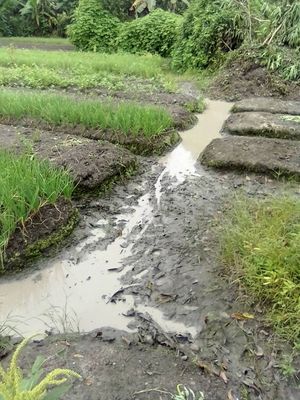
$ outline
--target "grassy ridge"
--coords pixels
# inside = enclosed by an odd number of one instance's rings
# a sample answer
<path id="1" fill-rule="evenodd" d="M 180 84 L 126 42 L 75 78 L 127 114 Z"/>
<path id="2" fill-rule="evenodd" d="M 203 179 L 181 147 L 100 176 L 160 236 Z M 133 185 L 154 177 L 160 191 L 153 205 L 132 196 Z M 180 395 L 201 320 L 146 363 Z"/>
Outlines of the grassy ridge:
<path id="1" fill-rule="evenodd" d="M 265 304 L 269 313 L 270 320 L 283 335 L 292 339 L 299 339 L 300 333 L 300 204 L 299 198 L 281 197 L 258 201 L 243 199 L 236 200 L 231 210 L 222 224 L 223 228 L 221 235 L 222 255 L 225 263 L 233 269 L 234 273 L 239 275 L 241 280 L 249 290 L 250 294 L 260 302 Z"/>
<path id="2" fill-rule="evenodd" d="M 89 128 L 96 128 L 105 129 L 129 135 L 143 135 L 148 137 L 155 136 L 163 132 L 172 127 L 173 123 L 172 119 L 168 112 L 155 106 L 143 106 L 133 103 L 123 103 L 115 104 L 108 102 L 102 103 L 96 100 L 80 100 L 65 96 L 41 93 L 32 93 L 17 91 L 2 90 L 0 93 L 0 117 L 9 117 L 18 120 L 25 118 L 34 119 L 47 122 L 52 125 L 60 125 L 64 124 L 79 125 Z"/>
<path id="3" fill-rule="evenodd" d="M 163 74 L 166 61 L 159 56 L 151 55 L 140 56 L 122 53 L 118 54 L 85 53 L 52 51 L 32 50 L 0 48 L 0 66 L 10 67 L 13 66 L 36 66 L 50 68 L 57 70 L 80 70 L 86 73 L 97 73 L 103 71 L 116 74 L 146 78 L 150 78 L 157 77 Z"/>
<path id="4" fill-rule="evenodd" d="M 0 266 L 2 263 L 4 250 L 9 238 L 14 231 L 18 223 L 24 223 L 29 216 L 36 211 L 43 205 L 48 203 L 54 204 L 61 195 L 66 198 L 70 198 L 73 190 L 73 183 L 67 172 L 56 169 L 47 162 L 39 161 L 26 154 L 18 156 L 2 150 L 0 152 L 0 257 Z"/>

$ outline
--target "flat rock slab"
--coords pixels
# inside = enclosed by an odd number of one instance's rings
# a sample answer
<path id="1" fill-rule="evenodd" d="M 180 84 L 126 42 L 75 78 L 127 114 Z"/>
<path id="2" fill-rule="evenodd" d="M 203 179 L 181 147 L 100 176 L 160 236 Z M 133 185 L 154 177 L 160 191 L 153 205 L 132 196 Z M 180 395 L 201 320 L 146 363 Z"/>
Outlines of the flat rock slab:
<path id="1" fill-rule="evenodd" d="M 300 142 L 296 142 L 288 140 L 284 140 L 264 138 L 242 137 L 234 136 L 229 137 L 214 139 L 206 148 L 200 156 L 199 160 L 205 165 L 211 167 L 227 169 L 249 170 L 255 172 L 271 173 L 272 174 L 276 173 L 300 179 Z"/>
<path id="2" fill-rule="evenodd" d="M 233 109 L 232 107 L 232 112 L 266 112 L 278 114 L 300 115 L 300 101 L 287 101 L 279 99 L 273 98 L 260 97 L 256 98 L 244 99 L 234 104 Z"/>
<path id="3" fill-rule="evenodd" d="M 275 114 L 263 112 L 243 112 L 239 113 L 234 113 L 230 115 L 223 126 L 223 130 L 233 135 L 252 136 L 260 136 L 285 139 L 300 140 L 300 117 L 283 114 Z"/>
<path id="4" fill-rule="evenodd" d="M 77 185 L 78 190 L 91 190 L 95 189 L 105 182 L 117 175 L 119 175 L 128 168 L 136 164 L 136 157 L 126 149 L 107 142 L 102 142 L 57 132 L 47 132 L 24 128 L 0 125 L 0 148 L 21 151 L 26 146 L 31 146 L 33 150 L 40 158 L 48 160 L 55 165 L 67 169 Z"/>

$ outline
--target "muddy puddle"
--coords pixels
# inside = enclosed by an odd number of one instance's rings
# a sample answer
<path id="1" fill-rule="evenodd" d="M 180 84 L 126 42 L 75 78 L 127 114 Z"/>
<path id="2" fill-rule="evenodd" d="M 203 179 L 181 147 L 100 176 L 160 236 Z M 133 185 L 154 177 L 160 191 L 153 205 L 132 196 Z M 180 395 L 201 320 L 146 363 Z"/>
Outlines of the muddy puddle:
<path id="1" fill-rule="evenodd" d="M 110 215 L 94 222 L 87 237 L 55 256 L 46 260 L 40 261 L 40 269 L 12 278 L 2 279 L 0 285 L 0 320 L 12 325 L 18 333 L 26 335 L 47 330 L 57 332 L 76 331 L 85 332 L 105 326 L 123 330 L 131 330 L 128 326 L 131 320 L 129 311 L 134 310 L 141 313 L 147 313 L 165 332 L 189 333 L 194 337 L 197 332 L 197 327 L 166 319 L 161 311 L 136 300 L 132 294 L 127 294 L 128 287 L 122 283 L 124 276 L 130 271 L 132 276 L 130 287 L 138 286 L 140 281 L 147 272 L 147 264 L 144 270 L 134 275 L 134 264 L 130 262 L 138 244 L 159 210 L 161 200 L 167 187 L 171 186 L 175 188 L 191 176 L 198 176 L 200 168 L 196 169 L 196 162 L 200 153 L 212 139 L 219 136 L 219 132 L 232 104 L 219 101 L 207 101 L 207 111 L 198 116 L 198 123 L 191 129 L 181 133 L 182 141 L 173 151 L 164 157 L 153 167 L 157 173 L 156 183 L 144 181 L 144 192 L 128 210 L 120 209 L 120 213 L 113 216 Z M 111 225 L 120 233 L 103 248 Z M 122 293 L 121 299 L 115 294 Z"/>

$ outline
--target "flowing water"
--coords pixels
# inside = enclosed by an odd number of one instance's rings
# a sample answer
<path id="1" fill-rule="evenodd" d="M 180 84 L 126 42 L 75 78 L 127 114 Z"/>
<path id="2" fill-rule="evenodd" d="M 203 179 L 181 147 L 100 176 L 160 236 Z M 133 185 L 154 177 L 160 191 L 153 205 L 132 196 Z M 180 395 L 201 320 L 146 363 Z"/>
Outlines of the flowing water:
<path id="1" fill-rule="evenodd" d="M 213 138 L 218 137 L 223 123 L 228 116 L 231 104 L 219 101 L 208 101 L 206 111 L 198 116 L 198 123 L 191 129 L 181 133 L 182 141 L 173 151 L 159 161 L 164 167 L 153 188 L 145 183 L 147 189 L 133 209 L 127 214 L 121 214 L 116 217 L 116 224 L 120 224 L 121 234 L 103 250 L 97 249 L 97 243 L 101 243 L 106 236 L 107 220 L 96 221 L 95 228 L 91 229 L 90 235 L 68 251 L 64 251 L 43 263 L 43 269 L 15 278 L 2 279 L 0 285 L 0 321 L 7 320 L 8 324 L 13 325 L 20 334 L 26 335 L 53 329 L 60 331 L 73 331 L 79 329 L 82 333 L 105 326 L 128 331 L 129 318 L 124 315 L 132 308 L 143 313 L 147 312 L 166 332 L 188 332 L 195 336 L 195 327 L 188 327 L 181 323 L 165 319 L 160 310 L 140 304 L 136 306 L 133 296 L 123 295 L 123 301 L 110 302 L 111 297 L 122 288 L 121 278 L 134 267 L 126 260 L 134 253 L 134 247 L 152 222 L 155 212 L 159 207 L 166 185 L 177 186 L 190 176 L 197 176 L 196 162 L 200 153 Z M 137 283 L 147 269 L 134 277 Z M 88 252 L 86 247 L 94 243 L 94 251 Z M 155 192 L 156 202 L 151 202 L 151 192 Z"/>

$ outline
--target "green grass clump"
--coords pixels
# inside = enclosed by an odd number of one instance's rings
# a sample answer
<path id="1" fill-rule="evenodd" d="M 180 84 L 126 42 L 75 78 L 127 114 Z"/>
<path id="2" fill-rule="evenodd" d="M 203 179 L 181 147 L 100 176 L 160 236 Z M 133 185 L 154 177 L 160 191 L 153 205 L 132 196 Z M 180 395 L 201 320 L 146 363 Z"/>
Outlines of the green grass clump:
<path id="1" fill-rule="evenodd" d="M 17 91 L 2 90 L 0 93 L 0 117 L 7 117 L 19 120 L 23 118 L 35 119 L 39 121 L 44 121 L 52 125 L 62 125 L 66 124 L 77 125 L 81 125 L 88 128 L 101 129 L 128 135 L 143 135 L 149 137 L 157 135 L 172 127 L 173 123 L 172 119 L 168 112 L 155 106 L 143 106 L 133 103 L 120 102 L 118 105 L 111 102 L 101 102 L 89 99 L 80 100 L 70 97 L 60 95 Z"/>
<path id="2" fill-rule="evenodd" d="M 17 224 L 22 224 L 43 205 L 48 204 L 55 204 L 58 198 L 62 196 L 69 199 L 73 191 L 74 185 L 68 173 L 62 170 L 55 169 L 47 161 L 40 161 L 27 154 L 18 156 L 0 149 L 0 264 L 2 265 L 3 256 L 5 248 L 11 235 L 15 231 Z"/>
<path id="3" fill-rule="evenodd" d="M 268 316 L 273 325 L 285 336 L 291 339 L 299 338 L 300 328 L 300 199 L 291 197 L 280 197 L 261 200 L 237 199 L 226 216 L 221 233 L 221 244 L 223 260 L 240 278 L 254 298 L 265 305 L 268 312 Z"/>

